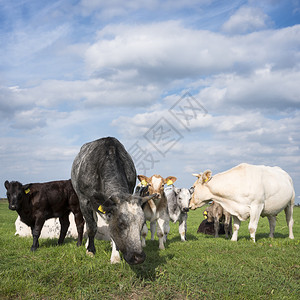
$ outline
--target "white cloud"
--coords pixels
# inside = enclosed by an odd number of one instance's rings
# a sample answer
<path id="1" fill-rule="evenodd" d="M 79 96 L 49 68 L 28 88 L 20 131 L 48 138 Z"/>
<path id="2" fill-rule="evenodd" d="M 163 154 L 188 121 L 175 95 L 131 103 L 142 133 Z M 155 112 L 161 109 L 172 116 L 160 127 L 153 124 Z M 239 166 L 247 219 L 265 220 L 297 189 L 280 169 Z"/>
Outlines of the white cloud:
<path id="1" fill-rule="evenodd" d="M 294 37 L 300 35 L 300 25 L 276 31 L 264 31 L 242 36 L 231 37 L 213 32 L 184 28 L 179 22 L 168 21 L 164 22 L 137 26 L 119 25 L 113 25 L 107 26 L 98 33 L 98 40 L 87 49 L 85 59 L 89 74 L 101 74 L 101 70 L 110 70 L 111 75 L 118 71 L 120 75 L 126 70 L 136 74 L 136 82 L 143 82 L 166 83 L 171 80 L 186 78 L 193 78 L 232 71 L 233 67 L 237 73 L 250 72 L 259 68 L 263 65 L 270 65 L 276 68 L 282 68 L 299 66 L 299 40 Z"/>
<path id="2" fill-rule="evenodd" d="M 238 9 L 229 19 L 223 26 L 223 31 L 234 34 L 241 34 L 255 31 L 267 28 L 268 23 L 270 23 L 270 19 L 260 8 L 256 7 L 249 7 L 245 6 Z"/>

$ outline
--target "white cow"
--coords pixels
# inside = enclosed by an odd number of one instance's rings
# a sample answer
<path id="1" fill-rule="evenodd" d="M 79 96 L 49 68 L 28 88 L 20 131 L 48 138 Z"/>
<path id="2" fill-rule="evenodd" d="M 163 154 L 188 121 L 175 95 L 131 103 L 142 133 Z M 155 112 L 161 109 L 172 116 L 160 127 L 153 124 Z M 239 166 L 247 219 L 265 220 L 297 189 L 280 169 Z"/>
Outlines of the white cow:
<path id="1" fill-rule="evenodd" d="M 169 217 L 174 223 L 179 222 L 179 233 L 182 241 L 186 241 L 187 221 L 187 217 L 188 217 L 187 213 L 189 210 L 189 204 L 192 194 L 194 190 L 193 188 L 188 189 L 184 188 L 177 188 L 173 185 L 167 185 L 164 190 L 167 200 Z"/>
<path id="2" fill-rule="evenodd" d="M 294 239 L 292 228 L 293 226 L 293 210 L 295 194 L 291 177 L 279 167 L 257 166 L 243 163 L 225 172 L 217 174 L 212 177 L 212 173 L 209 169 L 202 174 L 192 174 L 198 178 L 194 184 L 194 192 L 190 204 L 190 209 L 195 209 L 202 206 L 212 200 L 218 203 L 233 216 L 234 225 L 232 241 L 237 241 L 238 233 L 240 222 L 250 218 L 249 229 L 251 239 L 255 242 L 255 234 L 260 216 L 267 216 L 269 221 L 270 229 L 270 237 L 273 237 L 276 223 L 276 216 L 280 211 L 285 210 L 287 224 L 289 229 L 289 238 Z"/>
<path id="3" fill-rule="evenodd" d="M 45 221 L 44 225 L 41 232 L 40 238 L 59 238 L 60 232 L 60 228 L 61 226 L 58 218 L 53 218 Z M 111 240 L 108 232 L 108 226 L 106 222 L 100 217 L 98 217 L 97 222 L 97 232 L 95 238 L 101 240 Z M 15 222 L 15 226 L 16 230 L 15 235 L 22 237 L 32 237 L 31 228 L 21 221 L 20 216 L 18 216 Z M 78 236 L 73 214 L 70 214 L 69 217 L 70 225 L 67 232 L 66 237 L 77 238 Z M 86 224 L 84 226 L 84 237 L 87 237 Z"/>

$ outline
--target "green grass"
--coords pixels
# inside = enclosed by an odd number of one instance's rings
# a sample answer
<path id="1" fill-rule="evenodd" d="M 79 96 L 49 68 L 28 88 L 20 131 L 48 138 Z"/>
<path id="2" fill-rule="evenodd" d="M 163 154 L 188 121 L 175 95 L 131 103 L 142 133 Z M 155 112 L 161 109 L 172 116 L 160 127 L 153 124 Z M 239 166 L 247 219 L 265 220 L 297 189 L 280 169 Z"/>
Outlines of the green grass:
<path id="1" fill-rule="evenodd" d="M 22 238 L 14 236 L 14 224 L 17 214 L 8 210 L 7 202 L 0 202 L 0 299 L 221 299 L 299 299 L 300 291 L 300 207 L 294 209 L 294 230 L 295 240 L 289 240 L 284 212 L 279 214 L 274 239 L 268 238 L 269 227 L 267 218 L 261 218 L 258 225 L 256 245 L 249 240 L 248 222 L 242 222 L 240 229 L 238 242 L 232 242 L 223 237 L 217 238 L 196 233 L 202 218 L 204 208 L 189 212 L 187 242 L 181 243 L 178 232 L 178 224 L 172 223 L 166 250 L 158 251 L 158 240 L 150 241 L 149 236 L 145 250 L 148 259 L 141 265 L 131 266 L 123 262 L 117 265 L 110 265 L 111 243 L 103 241 L 96 241 L 96 255 L 93 259 L 85 255 L 85 247 L 76 247 L 76 240 L 66 239 L 64 246 L 56 246 L 57 239 L 40 239 L 40 247 L 34 254 L 30 250 L 33 238 Z"/>

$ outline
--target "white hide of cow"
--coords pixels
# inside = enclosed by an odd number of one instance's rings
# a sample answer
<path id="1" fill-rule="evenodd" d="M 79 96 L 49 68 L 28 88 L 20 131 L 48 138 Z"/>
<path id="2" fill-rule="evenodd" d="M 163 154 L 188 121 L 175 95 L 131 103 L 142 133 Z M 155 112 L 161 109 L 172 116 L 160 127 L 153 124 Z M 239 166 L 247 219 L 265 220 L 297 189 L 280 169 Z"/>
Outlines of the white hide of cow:
<path id="1" fill-rule="evenodd" d="M 40 238 L 59 238 L 60 230 L 61 225 L 58 218 L 52 218 L 47 220 L 46 221 L 42 229 L 41 233 Z M 96 239 L 103 240 L 110 240 L 110 237 L 108 233 L 108 226 L 104 219 L 98 216 L 97 224 L 98 230 L 97 228 Z M 32 237 L 31 228 L 21 221 L 20 216 L 18 216 L 15 222 L 16 231 L 15 234 L 21 237 Z M 66 237 L 70 237 L 76 239 L 77 239 L 78 235 L 74 219 L 74 215 L 71 213 L 69 216 L 70 225 L 67 232 Z M 84 226 L 84 236 L 86 239 L 87 235 L 86 228 L 86 223 Z"/>
<path id="2" fill-rule="evenodd" d="M 170 219 L 175 223 L 178 221 L 179 223 L 179 233 L 182 241 L 186 241 L 187 221 L 187 217 L 188 217 L 187 213 L 189 210 L 189 205 L 192 193 L 193 193 L 193 188 L 190 189 L 182 188 L 181 189 L 177 188 L 173 185 L 167 185 L 164 189 L 165 194 L 167 199 L 168 207 L 168 211 Z"/>
<path id="3" fill-rule="evenodd" d="M 269 221 L 270 229 L 270 237 L 273 237 L 276 223 L 276 215 L 284 209 L 286 216 L 286 220 L 289 230 L 289 238 L 294 239 L 292 228 L 293 226 L 293 210 L 295 194 L 291 177 L 279 167 L 257 166 L 243 163 L 225 172 L 217 174 L 212 177 L 212 173 L 209 169 L 202 174 L 192 174 L 198 178 L 194 185 L 195 190 L 190 203 L 190 208 L 195 209 L 202 206 L 212 200 L 218 203 L 233 216 L 234 225 L 232 241 L 237 241 L 238 233 L 240 222 L 250 218 L 249 229 L 251 239 L 255 242 L 255 234 L 260 216 L 267 216 Z"/>

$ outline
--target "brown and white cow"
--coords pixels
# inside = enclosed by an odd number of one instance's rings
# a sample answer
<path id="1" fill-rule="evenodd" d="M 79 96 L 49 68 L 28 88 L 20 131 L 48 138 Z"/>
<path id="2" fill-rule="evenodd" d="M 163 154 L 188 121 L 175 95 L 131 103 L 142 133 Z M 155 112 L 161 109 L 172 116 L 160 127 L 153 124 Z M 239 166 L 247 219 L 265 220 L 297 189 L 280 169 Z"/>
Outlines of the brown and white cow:
<path id="1" fill-rule="evenodd" d="M 142 175 L 138 175 L 138 178 L 143 186 L 146 186 L 150 195 L 153 194 L 158 194 L 158 198 L 149 200 L 143 207 L 144 212 L 146 221 L 150 221 L 151 240 L 155 239 L 154 238 L 154 234 L 156 229 L 156 222 L 157 224 L 157 235 L 159 239 L 159 249 L 165 249 L 164 243 L 165 243 L 170 229 L 169 224 L 169 219 L 167 199 L 164 190 L 164 184 L 173 184 L 177 179 L 176 177 L 170 176 L 164 179 L 161 175 L 154 175 L 149 177 Z M 141 235 L 142 237 L 142 245 L 144 248 L 146 244 L 145 240 L 148 230 L 146 223 L 145 223 L 142 229 Z"/>
<path id="2" fill-rule="evenodd" d="M 213 222 L 214 224 L 214 229 L 215 237 L 219 237 L 219 232 L 220 222 L 224 222 L 224 228 L 226 237 L 227 239 L 232 232 L 232 219 L 230 213 L 225 210 L 221 205 L 213 201 L 210 206 L 206 209 L 207 215 L 206 213 L 207 220 L 209 223 Z"/>

